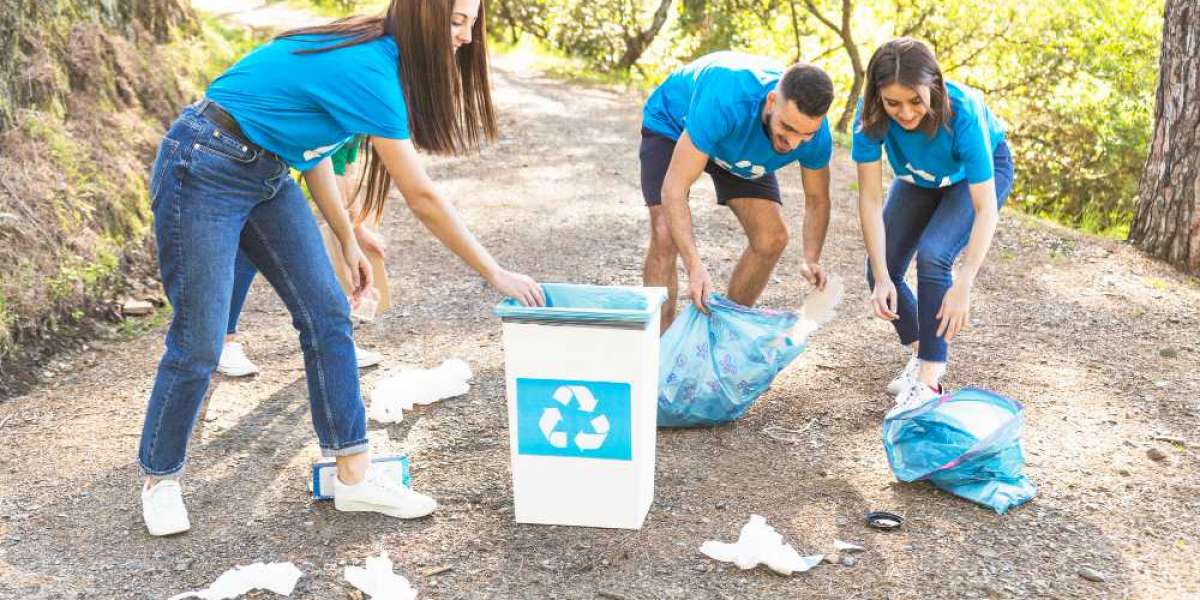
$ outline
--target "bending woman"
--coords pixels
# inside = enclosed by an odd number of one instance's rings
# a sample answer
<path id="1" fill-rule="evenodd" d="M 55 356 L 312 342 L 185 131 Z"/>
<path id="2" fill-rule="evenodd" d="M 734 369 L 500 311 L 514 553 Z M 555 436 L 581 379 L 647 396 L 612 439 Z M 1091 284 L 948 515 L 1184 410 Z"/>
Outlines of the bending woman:
<path id="1" fill-rule="evenodd" d="M 190 528 L 178 480 L 184 468 L 187 444 L 226 332 L 236 255 L 241 249 L 277 291 L 292 316 L 303 349 L 312 420 L 323 455 L 336 457 L 335 507 L 344 511 L 374 511 L 405 519 L 429 514 L 437 507 L 433 499 L 388 483 L 370 470 L 364 405 L 360 394 L 348 304 L 333 271 L 314 218 L 288 167 L 301 171 L 321 213 L 337 237 L 357 296 L 373 283 L 370 269 L 338 190 L 328 156 L 357 134 L 373 136 L 373 151 L 368 160 L 367 212 L 381 211 L 391 179 L 410 208 L 435 237 L 504 294 L 528 304 L 543 304 L 540 288 L 531 278 L 503 269 L 472 236 L 452 206 L 432 185 L 415 150 L 459 154 L 496 135 L 488 85 L 483 13 L 480 0 L 393 0 L 385 17 L 354 17 L 326 25 L 287 32 L 249 54 L 211 84 L 203 100 L 185 109 L 162 141 L 152 171 L 150 188 L 161 274 L 174 314 L 146 414 L 138 459 L 146 478 L 142 491 L 143 515 L 151 535 L 175 534 Z"/>
<path id="2" fill-rule="evenodd" d="M 868 64 L 866 85 L 855 124 L 851 155 L 857 165 L 860 194 L 860 218 L 868 259 L 867 275 L 875 315 L 893 323 L 901 344 L 912 347 L 912 357 L 888 387 L 898 405 L 917 404 L 941 394 L 940 379 L 946 368 L 949 342 L 969 323 L 971 289 L 993 239 L 1000 209 L 1011 191 L 1014 169 L 1002 125 L 986 106 L 978 92 L 962 84 L 945 80 L 932 51 L 920 41 L 902 37 L 881 45 Z M 883 203 L 881 155 L 885 147 L 895 178 Z M 915 298 L 903 278 L 915 254 L 918 286 Z M 965 257 L 956 277 L 951 275 L 951 267 L 965 246 Z"/>

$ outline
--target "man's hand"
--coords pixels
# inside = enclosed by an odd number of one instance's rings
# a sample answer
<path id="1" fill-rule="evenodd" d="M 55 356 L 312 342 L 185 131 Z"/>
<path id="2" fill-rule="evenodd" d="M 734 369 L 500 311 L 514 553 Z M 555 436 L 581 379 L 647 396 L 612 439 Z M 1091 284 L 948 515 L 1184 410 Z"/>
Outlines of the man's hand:
<path id="1" fill-rule="evenodd" d="M 713 290 L 713 283 L 705 267 L 701 264 L 697 264 L 694 268 L 689 269 L 688 275 L 689 279 L 689 283 L 688 296 L 696 307 L 705 314 L 709 314 L 709 310 L 707 306 L 707 297 Z"/>
<path id="2" fill-rule="evenodd" d="M 805 280 L 818 290 L 824 290 L 827 282 L 827 275 L 819 263 L 806 261 L 801 266 L 801 273 Z"/>

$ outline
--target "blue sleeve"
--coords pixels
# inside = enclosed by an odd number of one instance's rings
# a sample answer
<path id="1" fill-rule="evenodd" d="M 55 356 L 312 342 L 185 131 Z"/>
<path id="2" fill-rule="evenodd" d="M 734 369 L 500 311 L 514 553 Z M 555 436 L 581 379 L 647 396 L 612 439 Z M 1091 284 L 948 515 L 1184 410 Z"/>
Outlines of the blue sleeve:
<path id="1" fill-rule="evenodd" d="M 805 145 L 805 152 L 799 156 L 798 161 L 803 168 L 813 170 L 822 169 L 829 165 L 833 152 L 833 141 L 827 118 L 823 118 L 819 130 Z"/>
<path id="2" fill-rule="evenodd" d="M 863 130 L 862 117 L 863 100 L 859 99 L 856 109 L 856 113 L 853 123 L 853 132 L 851 157 L 854 162 L 865 163 L 881 161 L 883 139 L 876 140 L 867 135 Z"/>
<path id="3" fill-rule="evenodd" d="M 377 64 L 373 62 L 359 63 L 359 67 L 340 76 L 326 77 L 315 92 L 321 105 L 343 129 L 352 133 L 395 139 L 410 139 L 407 105 L 396 65 L 392 64 Z"/>
<path id="4" fill-rule="evenodd" d="M 953 141 L 953 149 L 963 164 L 966 179 L 969 184 L 983 183 L 993 178 L 994 168 L 988 129 L 982 121 L 982 107 L 963 107 L 956 113 Z"/>
<path id="5" fill-rule="evenodd" d="M 702 152 L 711 156 L 715 151 L 716 143 L 732 131 L 736 121 L 723 99 L 729 95 L 723 92 L 723 86 L 711 81 L 703 86 L 698 80 L 688 111 L 684 127 L 694 146 Z"/>

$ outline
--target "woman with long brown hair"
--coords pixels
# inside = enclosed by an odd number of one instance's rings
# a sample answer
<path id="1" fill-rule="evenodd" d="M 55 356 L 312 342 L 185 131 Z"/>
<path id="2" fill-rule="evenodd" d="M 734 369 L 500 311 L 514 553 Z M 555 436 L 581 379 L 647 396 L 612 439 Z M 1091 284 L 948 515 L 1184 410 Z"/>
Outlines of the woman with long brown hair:
<path id="1" fill-rule="evenodd" d="M 532 278 L 502 268 L 469 232 L 451 204 L 438 192 L 421 165 L 416 150 L 447 154 L 464 153 L 495 137 L 496 127 L 488 85 L 482 0 L 394 0 L 383 17 L 351 17 L 326 25 L 289 31 L 247 55 L 211 84 L 204 99 L 184 110 L 165 135 L 152 169 L 150 189 L 162 280 L 175 311 L 147 410 L 138 459 L 147 480 L 142 489 L 143 516 L 151 535 L 170 535 L 191 528 L 178 481 L 184 467 L 187 443 L 221 349 L 227 321 L 237 252 L 242 250 L 280 295 L 292 316 L 304 355 L 312 420 L 323 455 L 336 457 L 335 505 L 338 510 L 378 512 L 405 519 L 427 515 L 437 507 L 434 499 L 392 484 L 369 469 L 365 411 L 360 392 L 347 301 L 336 278 L 311 211 L 288 167 L 301 171 L 318 208 L 341 244 L 341 259 L 350 270 L 355 298 L 372 285 L 372 272 L 335 182 L 329 156 L 355 135 L 372 136 L 372 150 L 367 160 L 365 215 L 378 215 L 393 181 L 410 208 L 435 237 L 502 293 L 531 306 L 545 303 L 540 288 Z"/>
<path id="2" fill-rule="evenodd" d="M 887 387 L 900 407 L 914 406 L 941 395 L 949 344 L 969 322 L 971 289 L 993 239 L 1000 209 L 1012 189 L 1014 169 L 1003 126 L 973 88 L 945 78 L 932 51 L 920 41 L 900 37 L 879 47 L 868 64 L 865 91 L 855 123 L 851 157 L 857 164 L 860 202 L 859 213 L 868 259 L 867 278 L 872 290 L 871 301 L 876 316 L 892 322 L 902 345 L 912 347 L 911 359 Z M 885 149 L 895 177 L 884 204 L 881 158 Z M 903 278 L 915 255 L 917 267 L 917 293 L 915 297 Z M 951 271 L 957 256 L 966 253 L 956 276 Z"/>

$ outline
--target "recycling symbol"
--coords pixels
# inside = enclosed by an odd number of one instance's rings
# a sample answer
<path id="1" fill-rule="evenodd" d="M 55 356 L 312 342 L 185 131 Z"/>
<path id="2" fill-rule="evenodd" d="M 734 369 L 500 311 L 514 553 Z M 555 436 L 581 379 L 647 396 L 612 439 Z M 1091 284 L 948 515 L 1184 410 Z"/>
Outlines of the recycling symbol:
<path id="1" fill-rule="evenodd" d="M 581 412 L 594 413 L 598 402 L 587 386 L 575 385 L 561 385 L 555 391 L 551 397 L 564 409 L 575 399 Z M 564 420 L 560 407 L 552 405 L 544 409 L 539 420 L 539 428 L 551 446 L 562 449 L 567 447 L 570 440 L 567 432 L 554 429 Z M 589 420 L 593 433 L 581 430 L 575 433 L 573 440 L 576 447 L 581 451 L 596 450 L 604 444 L 610 429 L 608 417 L 600 413 Z"/>

